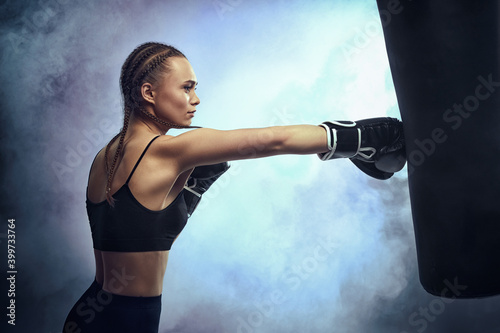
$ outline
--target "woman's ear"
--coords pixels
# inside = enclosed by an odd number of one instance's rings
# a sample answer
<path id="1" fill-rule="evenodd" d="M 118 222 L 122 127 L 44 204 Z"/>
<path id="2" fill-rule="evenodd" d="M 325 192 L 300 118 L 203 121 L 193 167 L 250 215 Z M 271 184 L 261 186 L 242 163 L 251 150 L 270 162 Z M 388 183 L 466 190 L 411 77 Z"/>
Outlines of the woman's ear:
<path id="1" fill-rule="evenodd" d="M 155 104 L 153 87 L 152 86 L 150 83 L 144 83 L 141 87 L 141 95 L 144 100 L 154 105 Z"/>

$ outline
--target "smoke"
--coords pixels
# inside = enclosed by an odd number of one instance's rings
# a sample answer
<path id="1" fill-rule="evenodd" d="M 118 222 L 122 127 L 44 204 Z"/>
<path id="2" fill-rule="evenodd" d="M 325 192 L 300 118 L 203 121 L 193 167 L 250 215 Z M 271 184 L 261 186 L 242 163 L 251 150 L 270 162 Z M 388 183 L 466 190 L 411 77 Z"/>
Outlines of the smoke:
<path id="1" fill-rule="evenodd" d="M 208 1 L 87 1 L 1 1 L 1 78 L 2 220 L 17 219 L 17 327 L 7 326 L 8 331 L 59 333 L 67 312 L 93 279 L 94 267 L 91 240 L 84 204 L 88 171 L 94 155 L 120 128 L 122 120 L 118 82 L 120 66 L 135 46 L 152 39 L 175 45 L 188 56 L 200 82 L 198 91 L 201 101 L 195 124 L 222 129 L 306 123 L 315 124 L 328 120 L 399 115 L 374 1 Z M 284 156 L 232 163 L 231 169 L 210 189 L 172 249 L 164 284 L 161 332 L 500 332 L 500 324 L 495 320 L 498 298 L 444 303 L 425 293 L 418 283 L 414 240 L 405 171 L 386 182 L 371 180 L 346 160 L 322 162 L 314 156 Z"/>

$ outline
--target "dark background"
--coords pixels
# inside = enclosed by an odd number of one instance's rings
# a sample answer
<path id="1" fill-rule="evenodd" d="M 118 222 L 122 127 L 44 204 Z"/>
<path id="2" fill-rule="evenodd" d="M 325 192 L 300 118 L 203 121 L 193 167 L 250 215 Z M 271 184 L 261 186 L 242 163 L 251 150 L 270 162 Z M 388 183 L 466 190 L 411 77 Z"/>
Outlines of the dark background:
<path id="1" fill-rule="evenodd" d="M 375 1 L 291 1 L 82 1 L 0 1 L 1 36 L 0 117 L 1 158 L 0 227 L 2 282 L 0 290 L 2 332 L 60 332 L 66 313 L 93 279 L 93 260 L 84 204 L 84 192 L 88 169 L 94 155 L 122 126 L 117 82 L 119 69 L 127 54 L 137 45 L 151 39 L 175 44 L 188 55 L 200 79 L 200 93 L 206 110 L 213 110 L 212 116 L 200 115 L 200 124 L 225 128 L 249 126 L 285 125 L 296 122 L 318 123 L 331 117 L 332 95 L 336 98 L 337 117 L 356 118 L 386 114 L 398 116 L 393 93 L 387 93 L 393 100 L 381 109 L 365 105 L 353 112 L 348 105 L 358 107 L 361 99 L 379 91 L 359 75 L 379 75 L 376 70 L 381 69 L 382 86 L 391 84 L 387 60 L 371 52 L 384 50 L 381 31 L 367 26 L 377 16 Z M 194 215 L 190 225 L 172 251 L 163 296 L 162 332 L 426 332 L 432 333 L 500 332 L 499 297 L 476 300 L 442 300 L 424 292 L 418 281 L 415 250 L 405 171 L 386 182 L 371 181 L 346 162 L 338 162 L 338 169 L 311 159 L 272 159 L 272 167 L 260 162 L 236 163 L 211 196 L 204 199 L 212 206 L 200 208 L 209 223 Z M 16 326 L 6 325 L 7 287 L 7 219 L 16 219 Z M 279 84 L 283 85 L 260 105 L 251 96 L 235 93 L 246 88 L 265 93 Z M 287 301 L 266 309 L 271 292 L 284 291 Z M 218 113 L 219 107 L 234 110 L 227 94 L 238 101 L 238 113 Z M 280 69 L 292 77 L 262 79 Z M 318 247 L 330 255 L 324 262 L 313 256 Z M 316 102 L 304 107 L 297 100 L 307 96 Z M 245 107 L 270 107 L 272 112 L 249 111 Z M 324 242 L 337 244 L 330 254 Z M 373 63 L 360 62 L 357 57 L 365 57 Z M 315 65 L 327 63 L 320 72 Z M 355 92 L 342 87 L 355 85 Z M 285 99 L 286 106 L 274 104 Z M 323 53 L 322 45 L 332 47 Z"/>

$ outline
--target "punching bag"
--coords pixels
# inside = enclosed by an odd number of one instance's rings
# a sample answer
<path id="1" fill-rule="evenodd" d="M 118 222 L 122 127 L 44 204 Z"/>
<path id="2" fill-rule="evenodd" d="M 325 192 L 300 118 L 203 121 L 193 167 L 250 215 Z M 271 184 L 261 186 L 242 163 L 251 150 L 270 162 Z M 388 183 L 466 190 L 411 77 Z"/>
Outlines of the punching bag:
<path id="1" fill-rule="evenodd" d="M 453 0 L 377 0 L 392 75 L 405 132 L 407 151 L 409 189 L 416 242 L 420 282 L 429 293 L 439 296 L 453 298 L 472 298 L 500 294 L 500 78 L 499 1 Z"/>

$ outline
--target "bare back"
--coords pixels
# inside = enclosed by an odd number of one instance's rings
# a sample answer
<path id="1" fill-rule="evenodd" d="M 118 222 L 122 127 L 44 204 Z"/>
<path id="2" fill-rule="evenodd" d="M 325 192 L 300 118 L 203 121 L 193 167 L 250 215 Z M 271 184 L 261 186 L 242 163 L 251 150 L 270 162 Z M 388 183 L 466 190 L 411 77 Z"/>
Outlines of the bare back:
<path id="1" fill-rule="evenodd" d="M 94 249 L 96 264 L 96 279 L 106 291 L 116 294 L 131 296 L 156 296 L 162 294 L 162 287 L 169 251 L 127 252 L 116 252 L 102 251 Z M 133 195 L 138 202 L 148 209 L 155 211 L 161 210 L 170 205 L 182 190 L 191 170 L 179 174 L 175 161 L 159 158 L 153 143 L 134 172 L 128 184 Z M 112 194 L 119 190 L 125 183 L 148 143 L 152 140 L 155 136 L 137 135 L 126 138 L 124 142 L 122 158 L 118 161 L 111 187 Z M 103 148 L 97 156 L 90 172 L 87 196 L 92 203 L 99 203 L 107 200 L 105 191 L 107 180 Z M 110 147 L 109 156 L 113 157 L 118 144 L 117 140 Z"/>

